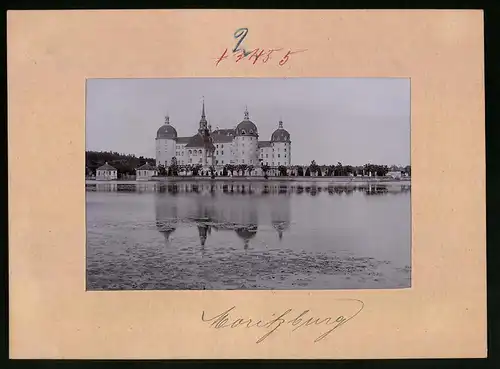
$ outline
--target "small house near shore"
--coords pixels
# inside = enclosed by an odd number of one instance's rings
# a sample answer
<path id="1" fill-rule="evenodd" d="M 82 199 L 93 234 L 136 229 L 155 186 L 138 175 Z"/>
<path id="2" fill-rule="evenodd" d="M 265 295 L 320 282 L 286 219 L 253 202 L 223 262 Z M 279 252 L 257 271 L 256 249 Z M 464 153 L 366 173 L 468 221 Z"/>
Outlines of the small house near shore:
<path id="1" fill-rule="evenodd" d="M 390 171 L 385 175 L 388 177 L 395 179 L 400 179 L 402 176 L 402 172 L 400 171 Z"/>
<path id="2" fill-rule="evenodd" d="M 148 163 L 146 163 L 136 169 L 136 180 L 139 181 L 144 181 L 151 180 L 153 176 L 157 176 L 158 174 L 157 168 L 153 166 Z"/>
<path id="3" fill-rule="evenodd" d="M 116 180 L 117 178 L 117 169 L 113 167 L 106 162 L 105 164 L 98 168 L 97 167 L 96 174 L 96 180 Z"/>

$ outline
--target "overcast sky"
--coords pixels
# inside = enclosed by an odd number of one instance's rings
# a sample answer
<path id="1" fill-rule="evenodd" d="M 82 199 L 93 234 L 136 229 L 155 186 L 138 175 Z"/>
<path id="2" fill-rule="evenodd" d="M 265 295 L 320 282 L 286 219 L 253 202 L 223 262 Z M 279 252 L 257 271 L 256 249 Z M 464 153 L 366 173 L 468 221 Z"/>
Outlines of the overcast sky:
<path id="1" fill-rule="evenodd" d="M 202 100 L 204 95 L 207 119 L 213 128 L 233 128 L 243 119 L 245 106 L 248 106 L 251 120 L 257 125 L 260 140 L 269 140 L 280 119 L 291 135 L 292 147 L 292 164 L 307 164 L 314 160 L 321 164 L 334 164 L 339 161 L 346 165 L 361 165 L 366 163 L 406 165 L 410 163 L 410 80 L 391 78 L 288 78 L 281 79 L 246 78 L 181 78 L 177 79 L 91 79 L 87 81 L 86 130 L 86 150 L 109 151 L 154 157 L 156 131 L 163 124 L 165 115 L 169 114 L 171 124 L 176 128 L 179 136 L 191 136 L 195 134 L 199 124 Z"/>

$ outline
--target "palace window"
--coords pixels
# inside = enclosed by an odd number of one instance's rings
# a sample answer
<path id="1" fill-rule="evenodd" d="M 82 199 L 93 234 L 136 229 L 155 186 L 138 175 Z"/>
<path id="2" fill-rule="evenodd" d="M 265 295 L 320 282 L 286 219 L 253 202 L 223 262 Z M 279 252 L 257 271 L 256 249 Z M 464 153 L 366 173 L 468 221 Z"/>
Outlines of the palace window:
<path id="1" fill-rule="evenodd" d="M 280 158 L 280 154 L 278 154 L 278 158 Z"/>
<path id="2" fill-rule="evenodd" d="M 216 160 L 216 165 L 218 165 L 218 160 Z"/>
<path id="3" fill-rule="evenodd" d="M 219 145 L 217 143 L 216 148 L 219 148 Z"/>
<path id="4" fill-rule="evenodd" d="M 286 148 L 284 150 L 286 153 Z"/>
<path id="5" fill-rule="evenodd" d="M 224 146 L 225 145 L 221 144 L 221 148 L 224 148 Z"/>
<path id="6" fill-rule="evenodd" d="M 250 164 L 253 164 L 253 160 L 250 160 Z"/>
<path id="7" fill-rule="evenodd" d="M 280 162 L 278 162 L 278 167 L 280 164 Z"/>
<path id="8" fill-rule="evenodd" d="M 242 159 L 242 163 L 244 164 L 244 159 Z"/>
<path id="9" fill-rule="evenodd" d="M 189 155 L 193 154 L 192 153 L 192 150 L 188 150 Z"/>
<path id="10" fill-rule="evenodd" d="M 218 149 L 216 152 L 216 155 L 219 155 Z"/>
<path id="11" fill-rule="evenodd" d="M 245 130 L 240 131 L 243 133 L 241 134 L 245 134 Z M 243 138 L 244 140 L 244 137 Z"/>
<path id="12" fill-rule="evenodd" d="M 199 161 L 199 163 L 202 163 L 202 158 L 200 158 Z"/>
<path id="13" fill-rule="evenodd" d="M 224 155 L 224 151 L 221 151 L 221 155 Z"/>
<path id="14" fill-rule="evenodd" d="M 224 160 L 221 160 L 221 164 L 224 164 Z"/>
<path id="15" fill-rule="evenodd" d="M 197 155 L 197 151 L 195 149 L 193 152 L 193 156 L 196 156 Z"/>
<path id="16" fill-rule="evenodd" d="M 202 150 L 197 151 L 200 153 L 198 154 L 202 154 Z"/>

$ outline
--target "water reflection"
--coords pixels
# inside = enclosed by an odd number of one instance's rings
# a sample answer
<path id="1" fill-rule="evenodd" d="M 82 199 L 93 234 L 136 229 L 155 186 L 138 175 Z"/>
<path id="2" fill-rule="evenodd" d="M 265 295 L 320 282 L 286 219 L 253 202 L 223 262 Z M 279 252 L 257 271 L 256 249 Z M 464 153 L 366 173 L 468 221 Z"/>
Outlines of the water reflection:
<path id="1" fill-rule="evenodd" d="M 180 226 L 196 226 L 198 230 L 199 244 L 203 248 L 213 229 L 217 231 L 234 233 L 242 240 L 242 244 L 245 250 L 250 246 L 251 240 L 255 238 L 259 230 L 259 225 L 268 226 L 275 229 L 279 240 L 283 240 L 283 235 L 290 228 L 291 214 L 290 197 L 270 197 L 263 202 L 250 201 L 242 197 L 224 197 L 214 191 L 212 196 L 169 196 L 159 192 L 154 198 L 157 230 L 164 235 L 167 244 L 175 230 Z"/>
<path id="2" fill-rule="evenodd" d="M 282 182 L 278 181 L 243 183 L 200 181 L 168 183 L 89 183 L 86 190 L 104 193 L 87 193 L 87 273 L 90 289 L 262 289 L 385 288 L 408 287 L 410 280 L 411 209 L 409 184 L 376 183 L 336 184 L 325 182 Z"/>
<path id="3" fill-rule="evenodd" d="M 303 194 L 304 192 L 312 196 L 316 196 L 323 192 L 332 195 L 349 195 L 355 192 L 363 193 L 367 195 L 396 194 L 406 193 L 411 191 L 411 184 L 406 184 L 392 183 L 388 184 L 380 183 L 356 184 L 303 183 L 292 182 L 287 184 L 258 182 L 247 184 L 229 183 L 200 183 L 178 182 L 171 183 L 157 182 L 135 183 L 86 183 L 86 191 L 121 192 L 135 192 L 144 193 L 151 192 L 168 193 L 174 195 L 180 193 L 190 193 L 208 196 L 214 196 L 219 193 L 227 195 L 253 195 L 265 196 L 270 194 L 275 195 L 280 195 Z"/>

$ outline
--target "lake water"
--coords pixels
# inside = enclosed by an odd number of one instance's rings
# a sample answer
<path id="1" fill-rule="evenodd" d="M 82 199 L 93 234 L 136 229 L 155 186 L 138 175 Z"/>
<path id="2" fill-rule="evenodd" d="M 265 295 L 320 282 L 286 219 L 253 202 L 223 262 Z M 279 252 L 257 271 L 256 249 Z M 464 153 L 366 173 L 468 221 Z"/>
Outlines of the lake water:
<path id="1" fill-rule="evenodd" d="M 148 182 L 136 184 L 98 183 L 86 185 L 87 221 L 87 290 L 175 289 L 346 289 L 399 288 L 410 287 L 411 265 L 411 188 L 408 182 L 382 184 L 348 185 L 337 185 L 326 183 L 283 182 L 221 183 L 187 181 L 165 184 Z"/>

